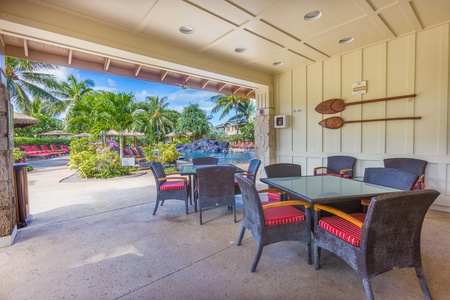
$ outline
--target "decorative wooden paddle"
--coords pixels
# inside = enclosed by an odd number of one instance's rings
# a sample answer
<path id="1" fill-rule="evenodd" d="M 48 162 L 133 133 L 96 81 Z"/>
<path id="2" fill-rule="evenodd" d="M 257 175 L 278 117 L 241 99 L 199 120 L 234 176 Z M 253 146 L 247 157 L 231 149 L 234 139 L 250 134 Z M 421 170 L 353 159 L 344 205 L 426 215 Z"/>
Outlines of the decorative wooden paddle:
<path id="1" fill-rule="evenodd" d="M 315 109 L 318 113 L 325 114 L 332 114 L 343 111 L 345 108 L 345 106 L 361 104 L 386 101 L 407 98 L 412 98 L 416 96 L 416 94 L 410 94 L 412 95 L 407 95 L 390 97 L 374 99 L 347 103 L 344 103 L 344 100 L 340 99 L 332 99 L 326 100 L 317 105 Z"/>
<path id="2" fill-rule="evenodd" d="M 412 120 L 421 119 L 420 115 L 415 117 L 406 117 L 388 118 L 376 119 L 360 120 L 344 121 L 342 118 L 338 117 L 332 117 L 324 119 L 317 124 L 321 125 L 323 127 L 331 129 L 336 129 L 341 128 L 344 124 L 348 123 L 367 122 L 381 121 L 400 120 Z"/>

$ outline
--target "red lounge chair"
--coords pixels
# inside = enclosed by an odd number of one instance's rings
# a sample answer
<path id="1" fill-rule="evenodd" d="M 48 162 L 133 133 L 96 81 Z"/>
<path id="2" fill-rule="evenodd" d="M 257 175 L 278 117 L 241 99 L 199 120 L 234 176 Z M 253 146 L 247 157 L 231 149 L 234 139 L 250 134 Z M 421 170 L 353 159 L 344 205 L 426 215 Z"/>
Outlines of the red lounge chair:
<path id="1" fill-rule="evenodd" d="M 49 153 L 51 156 L 55 156 L 55 157 L 60 155 L 60 153 L 49 149 L 48 148 L 46 145 L 41 145 L 42 152 L 43 150 L 45 153 Z"/>
<path id="2" fill-rule="evenodd" d="M 70 151 L 66 145 L 62 144 L 61 146 L 61 150 L 64 151 L 65 154 L 69 154 L 70 152 Z"/>
<path id="3" fill-rule="evenodd" d="M 58 148 L 56 145 L 52 144 L 50 146 L 52 151 L 55 152 L 56 152 L 60 155 L 63 155 L 64 153 L 65 152 L 59 149 Z"/>
<path id="4" fill-rule="evenodd" d="M 26 159 L 30 159 L 43 157 L 46 158 L 50 157 L 50 154 L 48 153 L 43 153 L 42 151 L 36 150 L 37 147 L 36 146 L 25 146 L 25 154 Z"/>

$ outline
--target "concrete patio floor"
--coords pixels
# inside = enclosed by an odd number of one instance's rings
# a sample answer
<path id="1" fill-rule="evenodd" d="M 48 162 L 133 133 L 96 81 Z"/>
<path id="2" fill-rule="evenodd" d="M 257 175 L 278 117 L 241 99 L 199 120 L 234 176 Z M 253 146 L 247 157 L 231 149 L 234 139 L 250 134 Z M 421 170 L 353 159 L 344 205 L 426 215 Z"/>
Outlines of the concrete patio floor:
<path id="1" fill-rule="evenodd" d="M 242 246 L 234 246 L 241 227 L 242 203 L 238 201 L 238 223 L 233 223 L 232 213 L 224 207 L 206 211 L 203 217 L 205 223 L 201 227 L 191 205 L 189 215 L 184 214 L 184 204 L 179 201 L 167 201 L 158 211 L 156 216 L 152 215 L 156 195 L 154 179 L 150 174 L 130 178 L 77 182 L 59 182 L 74 173 L 66 167 L 67 157 L 32 162 L 36 169 L 28 174 L 30 207 L 33 218 L 26 227 L 19 230 L 14 244 L 0 249 L 0 299 L 365 299 L 360 276 L 341 260 L 326 251 L 322 251 L 321 269 L 316 271 L 306 263 L 304 245 L 296 242 L 284 242 L 265 247 L 256 273 L 249 272 L 256 250 L 256 244 L 250 233 L 246 233 Z M 450 213 L 429 210 L 424 224 L 422 242 L 422 255 L 426 277 L 434 299 L 450 299 L 449 275 L 450 265 Z M 372 280 L 375 299 L 424 299 L 414 269 L 401 269 L 382 274 Z"/>

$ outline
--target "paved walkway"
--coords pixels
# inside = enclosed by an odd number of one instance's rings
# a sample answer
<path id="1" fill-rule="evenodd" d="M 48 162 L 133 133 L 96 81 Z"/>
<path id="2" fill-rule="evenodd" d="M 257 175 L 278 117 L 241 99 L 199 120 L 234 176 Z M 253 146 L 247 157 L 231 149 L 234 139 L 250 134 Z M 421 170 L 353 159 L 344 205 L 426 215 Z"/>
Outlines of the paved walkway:
<path id="1" fill-rule="evenodd" d="M 19 230 L 14 245 L 0 249 L 0 299 L 292 299 L 365 299 L 360 276 L 335 256 L 323 251 L 323 266 L 319 272 L 306 263 L 304 246 L 296 242 L 284 242 L 265 247 L 256 273 L 248 272 L 256 251 L 256 243 L 247 231 L 242 247 L 234 247 L 241 227 L 242 207 L 238 205 L 238 223 L 234 224 L 232 214 L 225 207 L 204 212 L 204 225 L 198 225 L 198 216 L 190 205 L 190 215 L 184 214 L 184 205 L 179 201 L 167 201 L 158 211 L 156 217 L 151 214 L 154 207 L 155 191 L 154 178 L 148 174 L 133 178 L 61 183 L 62 179 L 74 173 L 66 167 L 67 157 L 62 157 L 45 161 L 34 161 L 35 170 L 28 174 L 30 205 L 33 218 L 26 227 Z M 448 299 L 450 292 L 448 281 L 450 238 L 450 213 L 430 211 L 424 224 L 423 247 L 424 268 L 434 299 Z M 374 278 L 373 285 L 376 299 L 424 299 L 413 269 L 401 269 Z"/>

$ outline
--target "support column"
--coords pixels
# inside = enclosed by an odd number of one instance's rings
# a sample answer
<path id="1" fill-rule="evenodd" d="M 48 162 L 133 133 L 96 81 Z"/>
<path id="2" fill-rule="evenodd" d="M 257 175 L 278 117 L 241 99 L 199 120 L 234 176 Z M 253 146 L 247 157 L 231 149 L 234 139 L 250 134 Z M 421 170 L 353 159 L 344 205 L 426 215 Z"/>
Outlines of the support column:
<path id="1" fill-rule="evenodd" d="M 0 247 L 11 245 L 14 241 L 17 230 L 15 219 L 15 203 L 14 192 L 13 169 L 12 149 L 9 141 L 10 133 L 12 134 L 13 130 L 11 122 L 9 122 L 9 114 L 13 114 L 12 108 L 10 111 L 9 93 L 6 84 L 6 78 L 4 77 L 5 69 L 5 61 L 3 45 L 0 42 L 0 127 Z"/>
<path id="2" fill-rule="evenodd" d="M 268 86 L 258 88 L 256 95 L 256 109 L 255 132 L 255 154 L 261 161 L 261 167 L 259 170 L 259 175 L 265 177 L 264 166 L 275 163 L 276 161 L 276 132 L 273 125 L 274 112 L 273 99 L 273 93 Z"/>

